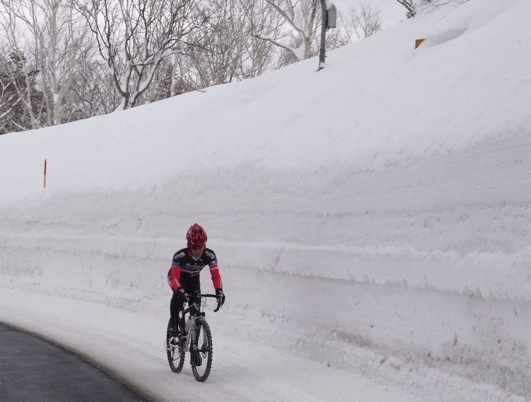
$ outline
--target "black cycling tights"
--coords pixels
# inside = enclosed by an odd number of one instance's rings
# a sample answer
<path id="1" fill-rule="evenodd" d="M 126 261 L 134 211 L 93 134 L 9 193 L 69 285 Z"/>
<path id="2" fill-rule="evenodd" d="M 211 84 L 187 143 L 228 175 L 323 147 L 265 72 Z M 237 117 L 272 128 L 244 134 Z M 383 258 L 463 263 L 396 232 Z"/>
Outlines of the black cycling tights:
<path id="1" fill-rule="evenodd" d="M 182 287 L 186 293 L 192 293 L 195 291 L 200 291 L 200 280 L 199 275 L 191 277 L 182 275 L 181 279 L 181 283 Z M 183 301 L 181 297 L 177 293 L 179 292 L 174 292 L 171 300 L 170 307 L 170 313 L 172 321 L 175 325 L 178 317 L 178 313 L 183 307 Z"/>

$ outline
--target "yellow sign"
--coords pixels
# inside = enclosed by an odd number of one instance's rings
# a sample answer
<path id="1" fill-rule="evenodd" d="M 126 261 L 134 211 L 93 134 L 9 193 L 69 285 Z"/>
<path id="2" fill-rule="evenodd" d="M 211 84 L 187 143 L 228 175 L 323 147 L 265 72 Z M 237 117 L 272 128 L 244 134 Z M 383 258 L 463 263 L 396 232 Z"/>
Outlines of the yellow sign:
<path id="1" fill-rule="evenodd" d="M 417 49 L 424 40 L 425 42 L 425 39 L 416 39 L 415 42 L 415 49 Z"/>

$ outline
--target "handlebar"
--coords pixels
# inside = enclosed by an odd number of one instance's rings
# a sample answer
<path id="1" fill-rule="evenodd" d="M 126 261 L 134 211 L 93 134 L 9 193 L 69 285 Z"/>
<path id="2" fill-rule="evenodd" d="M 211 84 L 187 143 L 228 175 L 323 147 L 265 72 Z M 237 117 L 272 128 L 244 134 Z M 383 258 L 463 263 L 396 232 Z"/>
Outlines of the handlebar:
<path id="1" fill-rule="evenodd" d="M 215 310 L 213 311 L 215 312 L 219 311 L 219 310 L 221 307 L 221 301 L 216 294 L 198 294 L 202 299 L 203 297 L 208 298 L 216 298 L 217 300 L 217 306 Z M 197 295 L 197 294 L 189 293 L 185 293 L 185 294 L 188 300 L 191 296 Z"/>
<path id="2" fill-rule="evenodd" d="M 215 310 L 214 308 L 214 312 L 218 312 L 221 307 L 221 301 L 219 297 L 218 299 L 218 296 L 214 294 L 202 294 L 201 297 L 207 297 L 216 298 L 217 300 L 217 306 Z"/>

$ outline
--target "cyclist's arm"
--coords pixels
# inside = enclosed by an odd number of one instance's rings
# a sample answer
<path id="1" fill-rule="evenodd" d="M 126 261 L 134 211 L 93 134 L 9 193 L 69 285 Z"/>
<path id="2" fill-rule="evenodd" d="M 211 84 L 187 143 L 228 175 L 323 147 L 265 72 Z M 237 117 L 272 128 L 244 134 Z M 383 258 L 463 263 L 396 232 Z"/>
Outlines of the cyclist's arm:
<path id="1" fill-rule="evenodd" d="M 174 292 L 178 289 L 182 287 L 180 280 L 181 271 L 181 267 L 174 261 L 169 271 L 168 272 L 167 280 L 169 285 Z"/>
<path id="2" fill-rule="evenodd" d="M 217 264 L 218 263 L 214 260 L 213 262 L 209 264 L 210 271 L 213 284 L 213 285 L 216 290 L 221 289 L 222 289 L 222 281 Z"/>

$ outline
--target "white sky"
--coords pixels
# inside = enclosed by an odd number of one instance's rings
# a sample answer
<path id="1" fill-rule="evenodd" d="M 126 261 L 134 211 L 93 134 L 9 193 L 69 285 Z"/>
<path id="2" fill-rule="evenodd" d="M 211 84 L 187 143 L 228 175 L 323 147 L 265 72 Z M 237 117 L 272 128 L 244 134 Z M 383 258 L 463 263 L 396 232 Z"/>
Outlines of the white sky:
<path id="1" fill-rule="evenodd" d="M 318 73 L 315 58 L 248 81 L 211 88 L 130 110 L 66 125 L 0 137 L 0 320 L 39 333 L 89 357 L 129 384 L 161 400 L 250 401 L 490 401 L 523 402 L 531 399 L 531 177 L 531 38 L 528 19 L 531 3 L 527 0 L 472 0 L 460 6 L 451 5 L 388 29 L 375 36 L 328 54 L 326 68 Z M 165 277 L 174 251 L 183 246 L 186 229 L 196 221 L 207 229 L 210 245 L 218 255 L 228 303 L 220 313 L 206 312 L 214 335 L 214 367 L 206 385 L 197 385 L 188 366 L 178 376 L 169 370 L 162 345 L 167 321 L 170 293 Z M 43 159 L 48 161 L 47 189 L 43 190 Z M 203 290 L 213 290 L 207 272 L 202 277 Z M 415 51 L 413 41 L 421 36 L 427 40 Z"/>
<path id="2" fill-rule="evenodd" d="M 338 9 L 347 10 L 353 6 L 358 7 L 363 4 L 371 5 L 381 11 L 385 27 L 396 25 L 397 23 L 406 19 L 405 15 L 407 10 L 395 0 L 332 0 Z"/>

